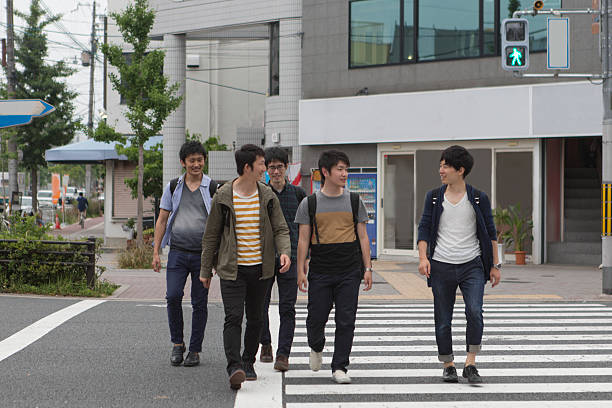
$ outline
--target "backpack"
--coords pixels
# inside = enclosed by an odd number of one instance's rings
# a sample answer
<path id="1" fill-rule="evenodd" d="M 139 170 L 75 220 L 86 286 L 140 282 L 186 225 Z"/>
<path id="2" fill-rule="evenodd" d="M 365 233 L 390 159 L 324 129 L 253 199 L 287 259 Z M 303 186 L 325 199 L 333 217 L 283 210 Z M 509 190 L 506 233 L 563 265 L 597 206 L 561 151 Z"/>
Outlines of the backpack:
<path id="1" fill-rule="evenodd" d="M 360 269 L 362 279 L 365 272 L 365 267 L 363 260 L 361 246 L 359 243 L 359 238 L 357 230 L 358 221 L 359 199 L 359 194 L 355 192 L 350 192 L 350 199 L 353 219 L 355 236 L 358 243 L 358 251 L 360 262 Z M 319 238 L 318 229 L 316 221 L 316 192 L 308 196 L 308 211 L 311 229 L 311 234 L 314 234 L 318 243 L 320 243 Z M 309 241 L 309 245 L 312 240 L 311 238 Z"/>
<path id="2" fill-rule="evenodd" d="M 432 204 L 434 208 L 438 202 L 440 198 L 440 188 L 436 188 L 431 191 L 432 195 Z M 477 189 L 473 187 L 472 187 L 474 198 L 475 203 L 480 207 L 480 198 L 481 192 Z"/>

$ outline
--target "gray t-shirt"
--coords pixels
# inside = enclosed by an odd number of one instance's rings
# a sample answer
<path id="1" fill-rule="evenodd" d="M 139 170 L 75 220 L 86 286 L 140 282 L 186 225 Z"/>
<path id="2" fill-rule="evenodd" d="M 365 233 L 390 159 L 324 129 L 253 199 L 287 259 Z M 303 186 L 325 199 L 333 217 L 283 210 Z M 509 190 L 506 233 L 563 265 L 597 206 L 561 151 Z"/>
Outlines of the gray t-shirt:
<path id="1" fill-rule="evenodd" d="M 342 195 L 335 197 L 327 196 L 320 192 L 315 193 L 317 202 L 315 215 L 319 238 L 318 243 L 314 231 L 312 235 L 310 269 L 316 271 L 326 273 L 340 272 L 359 267 L 360 263 L 359 251 L 350 199 L 350 193 L 346 188 Z M 296 224 L 310 224 L 310 218 L 308 212 L 308 200 L 304 199 L 298 208 L 295 220 Z M 368 221 L 367 209 L 360 198 L 357 220 L 359 223 Z"/>
<path id="2" fill-rule="evenodd" d="M 205 207 L 199 187 L 193 192 L 188 188 L 187 183 L 183 183 L 183 189 L 180 202 L 173 222 L 170 242 L 171 244 L 171 249 L 181 250 L 193 252 L 201 252 L 202 237 L 205 230 L 208 214 Z"/>

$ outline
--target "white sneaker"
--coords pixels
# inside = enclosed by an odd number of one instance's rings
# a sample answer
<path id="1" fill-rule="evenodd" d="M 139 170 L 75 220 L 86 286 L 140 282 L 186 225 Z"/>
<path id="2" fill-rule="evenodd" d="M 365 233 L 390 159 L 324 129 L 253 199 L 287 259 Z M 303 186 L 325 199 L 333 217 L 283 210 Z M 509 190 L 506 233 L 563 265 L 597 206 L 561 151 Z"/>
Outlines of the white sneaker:
<path id="1" fill-rule="evenodd" d="M 333 378 L 336 383 L 341 384 L 349 384 L 351 383 L 351 379 L 349 375 L 345 372 L 342 370 L 335 370 L 333 373 Z"/>
<path id="2" fill-rule="evenodd" d="M 309 357 L 309 365 L 312 371 L 319 371 L 321 367 L 322 363 L 322 359 L 323 353 L 321 352 L 315 352 L 315 351 L 311 349 Z"/>

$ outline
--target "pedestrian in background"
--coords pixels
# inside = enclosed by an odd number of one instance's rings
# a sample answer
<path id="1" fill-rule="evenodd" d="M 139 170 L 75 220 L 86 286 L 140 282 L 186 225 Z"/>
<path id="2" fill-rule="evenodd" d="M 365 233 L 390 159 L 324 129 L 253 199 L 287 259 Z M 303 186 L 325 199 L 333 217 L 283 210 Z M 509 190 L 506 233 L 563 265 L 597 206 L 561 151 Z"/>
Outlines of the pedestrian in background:
<path id="1" fill-rule="evenodd" d="M 474 159 L 466 149 L 460 146 L 451 146 L 442 152 L 439 169 L 442 186 L 427 193 L 423 213 L 418 229 L 419 272 L 428 278 L 428 285 L 433 287 L 435 330 L 439 359 L 443 364 L 443 382 L 459 382 L 454 362 L 451 327 L 457 287 L 461 290 L 465 306 L 465 313 L 467 321 L 466 340 L 467 355 L 462 374 L 471 383 L 481 383 L 482 379 L 475 365 L 476 355 L 480 350 L 484 324 L 483 319 L 483 298 L 486 281 L 491 280 L 493 288 L 500 282 L 501 274 L 497 251 L 496 232 L 489 199 L 486 194 L 466 183 L 465 179 L 474 165 Z"/>
<path id="2" fill-rule="evenodd" d="M 194 366 L 200 364 L 199 352 L 201 352 L 207 318 L 207 307 L 208 289 L 200 282 L 199 277 L 202 247 L 202 239 L 211 205 L 211 197 L 216 189 L 216 183 L 203 173 L 207 153 L 203 145 L 197 141 L 189 141 L 183 144 L 179 152 L 179 160 L 186 173 L 177 179 L 172 180 L 165 186 L 161 200 L 160 210 L 155 229 L 152 267 L 157 272 L 161 271 L 160 249 L 170 245 L 166 273 L 167 290 L 166 295 L 169 328 L 172 343 L 171 364 L 177 366 L 181 364 L 186 347 L 183 340 L 183 316 L 182 301 L 187 277 L 191 274 L 192 328 L 188 354 L 184 361 L 184 366 Z"/>
<path id="3" fill-rule="evenodd" d="M 239 177 L 220 187 L 212 202 L 210 215 L 202 243 L 202 264 L 200 278 L 205 287 L 209 287 L 214 267 L 219 277 L 225 314 L 223 337 L 230 385 L 231 389 L 239 389 L 245 380 L 256 380 L 257 376 L 254 367 L 262 327 L 264 303 L 270 282 L 275 273 L 275 259 L 278 252 L 281 273 L 288 271 L 291 265 L 290 257 L 291 251 L 289 232 L 277 197 L 269 187 L 260 181 L 266 170 L 264 150 L 248 143 L 235 152 L 236 165 Z M 242 357 L 240 353 L 243 317 L 246 310 L 246 327 Z"/>
<path id="4" fill-rule="evenodd" d="M 323 349 L 325 344 L 325 328 L 331 309 L 335 305 L 335 333 L 334 352 L 331 364 L 332 376 L 336 383 L 345 384 L 352 382 L 347 371 L 353 341 L 360 283 L 363 278 L 365 285 L 364 291 L 372 288 L 372 272 L 369 241 L 366 229 L 368 219 L 367 210 L 357 193 L 351 193 L 345 188 L 348 175 L 349 159 L 345 153 L 336 150 L 322 152 L 318 164 L 322 177 L 323 186 L 320 191 L 310 196 L 300 204 L 295 220 L 299 225 L 298 258 L 298 284 L 300 291 L 308 292 L 308 314 L 306 322 L 308 343 L 311 349 L 309 360 L 310 368 L 314 371 L 321 369 Z M 306 257 L 310 247 L 309 271 L 307 271 Z"/>
<path id="5" fill-rule="evenodd" d="M 303 189 L 288 182 L 286 175 L 288 163 L 288 155 L 285 149 L 273 147 L 265 150 L 266 167 L 270 180 L 268 184 L 279 199 L 281 209 L 290 232 L 291 248 L 291 267 L 287 272 L 281 273 L 280 260 L 277 253 L 274 277 L 270 281 L 265 300 L 262 331 L 260 341 L 261 345 L 260 362 L 273 362 L 272 340 L 269 325 L 269 319 L 268 315 L 272 289 L 275 279 L 277 284 L 279 297 L 279 309 L 280 323 L 278 335 L 278 345 L 274 367 L 277 371 L 287 371 L 289 367 L 288 361 L 294 336 L 296 315 L 295 308 L 297 297 L 297 271 L 296 267 L 298 232 L 298 225 L 294 221 L 298 206 L 306 196 Z"/>

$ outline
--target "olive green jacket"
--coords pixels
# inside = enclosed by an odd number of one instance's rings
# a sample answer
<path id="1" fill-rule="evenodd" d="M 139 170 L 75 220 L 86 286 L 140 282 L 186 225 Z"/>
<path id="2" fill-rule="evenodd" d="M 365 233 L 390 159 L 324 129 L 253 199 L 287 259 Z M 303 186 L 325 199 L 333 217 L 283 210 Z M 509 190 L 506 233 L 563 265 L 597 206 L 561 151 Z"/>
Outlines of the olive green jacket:
<path id="1" fill-rule="evenodd" d="M 218 189 L 212 200 L 211 208 L 202 242 L 202 253 L 200 277 L 205 278 L 211 278 L 213 267 L 221 279 L 228 280 L 237 280 L 237 244 L 235 228 L 236 215 L 234 210 L 232 181 L 226 183 Z M 258 187 L 260 210 L 260 234 L 262 254 L 262 279 L 273 278 L 275 271 L 275 261 L 276 253 L 291 256 L 291 248 L 289 231 L 276 194 L 265 184 L 258 182 Z"/>

